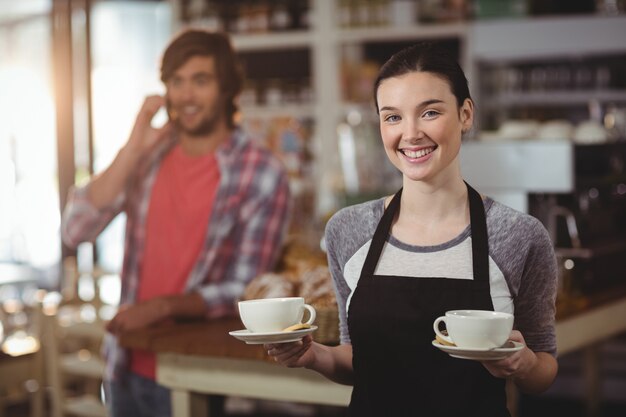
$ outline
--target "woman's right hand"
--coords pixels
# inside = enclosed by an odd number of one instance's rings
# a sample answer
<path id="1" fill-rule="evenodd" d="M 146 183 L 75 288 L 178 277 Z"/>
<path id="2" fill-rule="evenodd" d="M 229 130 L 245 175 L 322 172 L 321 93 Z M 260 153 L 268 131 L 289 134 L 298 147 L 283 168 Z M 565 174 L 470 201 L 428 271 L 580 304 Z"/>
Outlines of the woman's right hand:
<path id="1" fill-rule="evenodd" d="M 276 362 L 291 368 L 300 367 L 310 367 L 315 361 L 315 353 L 313 348 L 312 350 L 313 340 L 310 335 L 306 335 L 302 340 L 290 343 L 270 344 L 265 344 L 264 347 L 269 356 L 273 357 Z"/>

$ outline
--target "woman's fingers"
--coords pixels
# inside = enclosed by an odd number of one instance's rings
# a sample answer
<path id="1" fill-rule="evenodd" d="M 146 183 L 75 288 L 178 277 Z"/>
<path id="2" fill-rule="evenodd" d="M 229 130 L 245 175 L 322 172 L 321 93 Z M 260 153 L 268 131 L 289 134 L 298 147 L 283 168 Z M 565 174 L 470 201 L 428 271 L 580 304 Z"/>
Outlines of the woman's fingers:
<path id="1" fill-rule="evenodd" d="M 264 346 L 269 356 L 273 357 L 275 361 L 287 366 L 296 366 L 298 361 L 311 345 L 311 338 L 296 342 L 280 344 L 269 344 Z"/>

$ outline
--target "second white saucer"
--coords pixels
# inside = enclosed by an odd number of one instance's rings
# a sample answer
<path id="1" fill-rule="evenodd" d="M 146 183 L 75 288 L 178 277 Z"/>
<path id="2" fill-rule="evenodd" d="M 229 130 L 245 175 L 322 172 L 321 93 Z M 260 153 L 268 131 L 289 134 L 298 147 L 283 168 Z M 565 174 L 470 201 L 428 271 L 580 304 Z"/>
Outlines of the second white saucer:
<path id="1" fill-rule="evenodd" d="M 311 333 L 317 329 L 317 326 L 313 325 L 310 328 L 286 332 L 254 333 L 247 329 L 228 332 L 230 335 L 249 344 L 283 343 L 293 342 L 301 339 L 306 335 Z"/>
<path id="2" fill-rule="evenodd" d="M 463 348 L 455 346 L 449 346 L 441 344 L 437 341 L 433 339 L 432 345 L 445 352 L 451 356 L 457 358 L 473 360 L 496 360 L 503 359 L 520 350 L 525 346 L 521 343 L 513 341 L 509 341 L 499 348 L 487 349 L 477 349 Z"/>

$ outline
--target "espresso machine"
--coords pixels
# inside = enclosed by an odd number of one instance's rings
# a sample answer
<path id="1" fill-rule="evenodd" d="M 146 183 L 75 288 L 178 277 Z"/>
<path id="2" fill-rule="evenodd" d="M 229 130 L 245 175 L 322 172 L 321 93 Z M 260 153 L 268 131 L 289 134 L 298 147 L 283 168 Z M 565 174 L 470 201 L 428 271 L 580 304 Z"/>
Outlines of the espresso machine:
<path id="1" fill-rule="evenodd" d="M 576 295 L 589 295 L 621 284 L 626 283 L 626 141 L 590 145 L 574 145 L 573 150 L 574 187 L 570 193 L 534 193 L 529 195 L 529 213 L 539 218 L 549 230 L 554 243 L 564 285 L 563 291 Z"/>
<path id="2" fill-rule="evenodd" d="M 559 266 L 559 296 L 561 300 L 580 299 L 615 286 L 626 283 L 626 140 L 616 140 L 595 144 L 576 144 L 570 141 L 528 141 L 466 142 L 461 149 L 461 164 L 464 177 L 481 192 L 509 206 L 537 217 L 547 229 L 553 242 Z"/>

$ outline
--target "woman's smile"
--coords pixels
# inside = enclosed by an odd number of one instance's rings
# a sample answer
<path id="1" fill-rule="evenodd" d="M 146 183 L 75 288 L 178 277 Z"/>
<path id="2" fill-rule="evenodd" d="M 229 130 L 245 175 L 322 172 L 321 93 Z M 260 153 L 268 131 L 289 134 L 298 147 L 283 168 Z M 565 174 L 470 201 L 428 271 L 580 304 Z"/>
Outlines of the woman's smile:
<path id="1" fill-rule="evenodd" d="M 400 148 L 399 151 L 401 153 L 405 156 L 405 159 L 412 163 L 419 163 L 424 162 L 431 158 L 431 154 L 439 147 L 435 145 L 433 146 L 417 148 Z"/>

